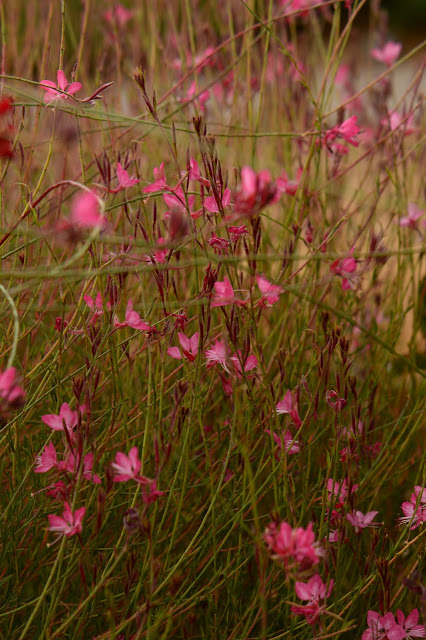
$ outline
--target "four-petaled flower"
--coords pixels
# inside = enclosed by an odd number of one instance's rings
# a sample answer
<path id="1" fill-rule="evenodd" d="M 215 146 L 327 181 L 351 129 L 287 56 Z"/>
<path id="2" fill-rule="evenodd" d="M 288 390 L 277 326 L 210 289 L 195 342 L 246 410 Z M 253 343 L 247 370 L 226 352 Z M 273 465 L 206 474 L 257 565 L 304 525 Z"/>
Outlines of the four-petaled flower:
<path id="1" fill-rule="evenodd" d="M 114 325 L 116 329 L 128 327 L 141 331 L 152 331 L 152 327 L 144 322 L 140 317 L 140 316 L 133 308 L 132 300 L 129 298 L 126 310 L 124 322 L 120 322 L 116 316 L 114 319 Z"/>
<path id="2" fill-rule="evenodd" d="M 388 66 L 392 66 L 401 53 L 402 48 L 402 44 L 394 41 L 389 41 L 381 48 L 375 48 L 370 51 L 371 55 L 376 61 L 384 63 Z"/>
<path id="3" fill-rule="evenodd" d="M 281 560 L 286 567 L 295 565 L 300 569 L 308 568 L 319 563 L 319 551 L 315 541 L 315 537 L 312 523 L 305 529 L 301 527 L 294 529 L 286 522 L 282 522 L 278 525 L 272 522 L 267 528 L 264 534 L 264 539 L 274 558 Z"/>
<path id="4" fill-rule="evenodd" d="M 298 429 L 302 425 L 302 421 L 298 413 L 296 403 L 293 398 L 291 391 L 288 389 L 285 395 L 283 400 L 277 403 L 276 409 L 277 414 L 289 414 L 292 420 Z"/>
<path id="5" fill-rule="evenodd" d="M 79 193 L 74 199 L 71 208 L 71 223 L 80 227 L 89 229 L 103 226 L 106 220 L 102 212 L 103 205 L 101 200 L 91 191 L 84 191 L 83 193 Z"/>
<path id="6" fill-rule="evenodd" d="M 66 431 L 70 439 L 72 440 L 74 436 L 73 431 L 78 423 L 78 412 L 71 409 L 68 403 L 65 402 L 61 405 L 59 414 L 46 414 L 41 417 L 42 421 L 54 431 Z"/>
<path id="7" fill-rule="evenodd" d="M 57 81 L 56 85 L 53 81 L 45 80 L 41 80 L 41 86 L 45 89 L 44 102 L 48 104 L 56 100 L 66 100 L 82 88 L 81 83 L 77 82 L 68 83 L 65 75 L 62 70 L 57 70 Z"/>
<path id="8" fill-rule="evenodd" d="M 135 177 L 130 177 L 128 171 L 124 169 L 120 162 L 117 162 L 117 173 L 118 187 L 114 189 L 110 189 L 110 193 L 117 193 L 121 190 L 125 189 L 126 187 L 130 187 L 135 185 L 139 183 L 139 179 Z"/>
<path id="9" fill-rule="evenodd" d="M 49 525 L 49 530 L 69 537 L 82 532 L 82 520 L 86 512 L 86 508 L 82 507 L 74 512 L 72 512 L 68 502 L 64 502 L 64 509 L 62 517 L 51 514 L 48 515 Z"/>
<path id="10" fill-rule="evenodd" d="M 373 527 L 380 526 L 379 523 L 373 521 L 375 517 L 378 513 L 378 511 L 374 511 L 368 512 L 364 515 L 361 511 L 354 511 L 354 512 L 346 514 L 346 518 L 354 527 L 357 533 L 362 529 L 369 527 Z"/>
<path id="11" fill-rule="evenodd" d="M 138 456 L 138 449 L 136 446 L 131 448 L 128 456 L 121 452 L 117 452 L 115 460 L 111 465 L 115 473 L 114 478 L 114 482 L 125 482 L 132 479 L 141 484 L 149 484 L 151 481 L 144 476 L 140 476 L 139 473 L 141 466 L 141 462 Z"/>
<path id="12" fill-rule="evenodd" d="M 283 288 L 279 285 L 275 285 L 268 281 L 264 275 L 256 275 L 257 284 L 262 294 L 261 298 L 257 304 L 261 307 L 270 307 L 277 302 L 281 293 L 283 293 Z"/>
<path id="13" fill-rule="evenodd" d="M 425 211 L 420 209 L 415 203 L 408 203 L 408 216 L 400 218 L 399 225 L 402 227 L 408 227 L 412 229 L 417 229 L 417 222 L 425 213 Z"/>
<path id="14" fill-rule="evenodd" d="M 211 305 L 214 309 L 214 307 L 220 307 L 225 306 L 231 304 L 235 304 L 241 306 L 245 306 L 246 302 L 236 297 L 232 285 L 227 277 L 225 276 L 223 281 L 217 281 L 214 285 L 215 293 L 212 299 Z"/>
<path id="15" fill-rule="evenodd" d="M 309 624 L 314 624 L 324 609 L 324 605 L 320 605 L 321 600 L 323 604 L 330 595 L 333 587 L 334 581 L 330 580 L 328 587 L 322 580 L 320 576 L 316 574 L 309 579 L 307 583 L 296 581 L 295 586 L 295 590 L 298 597 L 304 601 L 308 601 L 307 605 L 292 605 L 291 610 L 294 615 L 304 615 Z"/>
<path id="16" fill-rule="evenodd" d="M 9 367 L 0 374 L 0 397 L 3 402 L 13 408 L 18 408 L 24 404 L 25 396 L 25 391 L 17 383 L 17 372 L 15 367 Z"/>
<path id="17" fill-rule="evenodd" d="M 184 333 L 179 332 L 178 337 L 182 350 L 184 357 L 191 362 L 195 360 L 198 352 L 199 344 L 199 332 L 194 333 L 192 337 L 188 338 Z M 182 359 L 182 355 L 181 350 L 177 347 L 169 347 L 167 350 L 167 354 L 173 358 L 178 359 Z"/>

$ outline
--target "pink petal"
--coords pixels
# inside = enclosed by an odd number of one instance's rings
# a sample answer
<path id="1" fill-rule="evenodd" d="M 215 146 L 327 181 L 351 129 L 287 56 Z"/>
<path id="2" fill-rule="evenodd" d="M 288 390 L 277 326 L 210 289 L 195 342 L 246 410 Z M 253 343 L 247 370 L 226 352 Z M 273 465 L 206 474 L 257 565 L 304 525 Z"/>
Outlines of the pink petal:
<path id="1" fill-rule="evenodd" d="M 68 82 L 63 71 L 62 70 L 58 70 L 57 75 L 57 80 L 59 89 L 63 90 L 64 92 L 68 85 Z"/>
<path id="2" fill-rule="evenodd" d="M 82 87 L 81 83 L 77 82 L 74 82 L 70 84 L 67 89 L 67 93 L 70 95 L 72 95 L 81 89 Z"/>

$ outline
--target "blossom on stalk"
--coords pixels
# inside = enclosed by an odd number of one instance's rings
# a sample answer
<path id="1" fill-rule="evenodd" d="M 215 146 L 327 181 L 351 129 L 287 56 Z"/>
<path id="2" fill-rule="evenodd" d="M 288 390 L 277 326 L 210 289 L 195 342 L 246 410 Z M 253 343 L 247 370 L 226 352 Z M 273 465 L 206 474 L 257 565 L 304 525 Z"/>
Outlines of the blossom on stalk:
<path id="1" fill-rule="evenodd" d="M 124 28 L 127 22 L 131 20 L 133 16 L 133 11 L 126 9 L 121 3 L 117 3 L 112 10 L 108 10 L 103 13 L 104 19 L 111 24 L 117 23 L 115 24 L 120 28 Z"/>
<path id="2" fill-rule="evenodd" d="M 110 464 L 114 471 L 114 482 L 125 482 L 131 479 L 135 480 L 138 484 L 148 484 L 151 482 L 147 477 L 138 475 L 141 468 L 141 462 L 138 456 L 138 449 L 136 446 L 131 448 L 128 456 L 121 452 L 117 452 L 115 459 L 115 462 Z"/>
<path id="3" fill-rule="evenodd" d="M 330 270 L 333 274 L 338 275 L 342 278 L 342 289 L 346 291 L 354 288 L 354 283 L 356 282 L 356 278 L 354 275 L 357 269 L 357 263 L 355 259 L 352 255 L 354 251 L 354 247 L 350 251 L 348 256 L 342 259 L 336 259 L 330 266 Z"/>
<path id="4" fill-rule="evenodd" d="M 230 359 L 233 364 L 234 365 L 237 377 L 241 379 L 243 376 L 243 371 L 246 373 L 258 367 L 258 361 L 257 356 L 253 354 L 248 356 L 244 359 L 242 355 L 241 350 L 237 350 L 237 351 Z"/>
<path id="5" fill-rule="evenodd" d="M 119 322 L 117 317 L 115 315 L 114 321 L 114 325 L 116 329 L 128 327 L 141 331 L 152 331 L 152 327 L 144 322 L 140 317 L 140 316 L 133 308 L 132 300 L 129 297 L 128 303 L 126 309 L 125 318 L 125 322 Z"/>
<path id="6" fill-rule="evenodd" d="M 35 473 L 45 473 L 53 468 L 59 468 L 59 462 L 57 457 L 57 453 L 54 444 L 51 442 L 49 442 L 44 449 L 44 450 L 40 455 L 36 456 L 35 462 L 36 464 Z"/>
<path id="7" fill-rule="evenodd" d="M 212 231 L 212 235 L 208 242 L 208 243 L 218 255 L 227 255 L 229 251 L 230 245 L 230 241 L 224 238 L 219 237 Z"/>
<path id="8" fill-rule="evenodd" d="M 78 423 L 78 411 L 73 411 L 70 407 L 68 403 L 65 402 L 61 405 L 59 414 L 46 414 L 41 417 L 41 420 L 54 431 L 66 431 L 71 440 L 72 440 L 74 436 L 73 431 Z"/>
<path id="9" fill-rule="evenodd" d="M 422 638 L 426 637 L 426 630 L 424 624 L 418 624 L 419 618 L 419 612 L 417 608 L 412 610 L 410 614 L 406 618 L 402 611 L 398 609 L 397 612 L 397 621 L 398 625 L 402 628 L 405 633 L 403 637 L 409 639 L 418 638 Z"/>
<path id="10" fill-rule="evenodd" d="M 214 366 L 215 364 L 219 364 L 230 374 L 229 365 L 230 355 L 228 346 L 224 340 L 217 340 L 211 347 L 205 351 L 205 355 L 207 362 L 207 368 Z"/>
<path id="11" fill-rule="evenodd" d="M 219 212 L 219 204 L 214 196 L 208 196 L 204 198 L 204 207 L 211 213 L 215 213 Z M 231 191 L 229 188 L 225 188 L 224 192 L 220 197 L 221 205 L 222 209 L 229 205 L 231 201 Z"/>
<path id="12" fill-rule="evenodd" d="M 124 169 L 120 162 L 117 162 L 117 173 L 118 187 L 114 189 L 110 189 L 110 193 L 117 193 L 125 188 L 133 186 L 139 183 L 139 179 L 135 177 L 130 177 L 128 171 Z"/>
<path id="13" fill-rule="evenodd" d="M 49 80 L 42 80 L 40 84 L 45 91 L 43 101 L 48 105 L 56 100 L 66 100 L 82 88 L 81 83 L 77 82 L 68 83 L 65 75 L 62 70 L 57 70 L 57 83 Z"/>
<path id="14" fill-rule="evenodd" d="M 185 193 L 180 185 L 169 192 L 164 193 L 163 196 L 164 201 L 171 210 L 176 210 L 183 214 L 189 213 L 192 219 L 196 219 L 202 215 L 202 209 L 194 211 L 193 210 L 195 202 L 195 196 L 191 195 L 187 197 L 187 205 L 185 198 Z M 168 210 L 165 214 L 165 219 L 170 218 L 172 212 Z"/>
<path id="15" fill-rule="evenodd" d="M 392 132 L 397 131 L 400 127 L 404 136 L 408 136 L 418 131 L 413 125 L 414 116 L 415 115 L 411 114 L 407 117 L 401 115 L 398 111 L 389 112 L 388 117 L 382 120 L 381 123 L 384 126 L 389 126 Z"/>
<path id="16" fill-rule="evenodd" d="M 257 275 L 256 278 L 257 284 L 261 292 L 262 296 L 257 304 L 261 307 L 270 307 L 278 301 L 280 295 L 285 290 L 279 285 L 275 285 L 268 281 L 264 275 Z"/>
<path id="17" fill-rule="evenodd" d="M 368 629 L 365 630 L 362 636 L 362 640 L 400 640 L 425 637 L 425 626 L 418 624 L 419 614 L 417 609 L 414 609 L 406 619 L 402 611 L 398 610 L 396 621 L 393 614 L 389 612 L 382 616 L 375 611 L 369 610 L 367 614 L 367 619 Z"/>
<path id="18" fill-rule="evenodd" d="M 87 294 L 83 296 L 83 299 L 91 311 L 94 311 L 93 316 L 89 319 L 89 324 L 93 324 L 97 319 L 99 317 L 104 314 L 104 307 L 101 293 L 98 292 L 95 299 L 88 295 Z M 111 303 L 106 301 L 105 306 L 107 310 L 111 310 Z"/>
<path id="19" fill-rule="evenodd" d="M 293 568 L 304 569 L 319 563 L 319 552 L 318 547 L 315 542 L 315 537 L 312 523 L 305 529 L 301 527 L 293 529 L 287 522 L 283 521 L 278 526 L 274 521 L 267 527 L 264 536 L 265 542 L 273 557 L 283 562 L 286 568 Z"/>
<path id="20" fill-rule="evenodd" d="M 82 463 L 82 477 L 97 484 L 101 483 L 100 477 L 92 472 L 93 464 L 93 453 L 88 453 L 81 461 L 81 456 L 72 452 L 69 452 L 65 460 L 61 463 L 59 468 L 68 472 L 75 476 L 78 474 L 81 465 Z"/>
<path id="21" fill-rule="evenodd" d="M 62 517 L 51 514 L 48 515 L 49 525 L 49 530 L 69 537 L 82 532 L 82 520 L 86 512 L 86 508 L 82 507 L 74 512 L 72 512 L 68 502 L 64 502 L 64 509 Z"/>
<path id="22" fill-rule="evenodd" d="M 402 217 L 399 221 L 399 225 L 402 227 L 407 227 L 413 229 L 417 229 L 417 222 L 426 212 L 426 211 L 422 210 L 414 203 L 408 203 L 408 216 Z"/>
<path id="23" fill-rule="evenodd" d="M 231 304 L 235 304 L 239 306 L 244 306 L 246 303 L 246 301 L 241 300 L 235 296 L 234 290 L 228 278 L 225 276 L 223 281 L 217 281 L 214 285 L 215 293 L 212 299 L 211 304 L 212 308 L 225 306 Z"/>
<path id="24" fill-rule="evenodd" d="M 71 208 L 71 222 L 80 227 L 89 229 L 102 226 L 106 220 L 101 211 L 100 199 L 91 191 L 85 191 L 80 193 L 74 198 Z"/>
<path id="25" fill-rule="evenodd" d="M 278 415 L 283 414 L 289 414 L 292 420 L 298 429 L 302 425 L 302 421 L 298 413 L 296 403 L 290 390 L 288 389 L 285 395 L 283 400 L 277 403 L 276 407 L 276 411 Z"/>
<path id="26" fill-rule="evenodd" d="M 154 177 L 154 182 L 150 184 L 143 188 L 143 193 L 151 193 L 163 190 L 163 189 L 168 188 L 166 182 L 166 178 L 164 168 L 164 162 L 162 162 L 158 168 L 154 167 L 153 171 Z"/>
<path id="27" fill-rule="evenodd" d="M 188 338 L 183 332 L 178 332 L 178 338 L 182 349 L 182 353 L 179 347 L 169 347 L 167 350 L 167 354 L 173 358 L 178 359 L 182 359 L 183 356 L 191 362 L 195 360 L 198 352 L 199 344 L 199 332 L 194 333 L 192 337 Z"/>
<path id="28" fill-rule="evenodd" d="M 276 444 L 275 456 L 278 460 L 280 458 L 279 453 L 283 450 L 290 455 L 300 452 L 300 445 L 298 441 L 294 439 L 289 429 L 280 435 L 268 429 L 265 429 L 265 433 L 271 434 L 272 432 L 273 439 Z"/>
<path id="29" fill-rule="evenodd" d="M 240 226 L 232 226 L 228 227 L 228 230 L 231 236 L 231 240 L 236 243 L 240 237 L 245 236 L 243 235 L 248 235 L 248 231 L 246 225 L 242 225 Z"/>
<path id="30" fill-rule="evenodd" d="M 303 615 L 309 624 L 314 624 L 324 609 L 324 604 L 326 600 L 330 595 L 333 587 L 334 581 L 330 580 L 328 587 L 322 580 L 320 576 L 316 574 L 309 579 L 307 583 L 296 581 L 295 586 L 295 590 L 298 597 L 303 601 L 307 601 L 307 605 L 291 605 L 291 612 L 295 615 Z"/>
<path id="31" fill-rule="evenodd" d="M 413 530 L 420 526 L 426 522 L 426 489 L 422 489 L 418 484 L 414 489 L 414 493 L 411 494 L 410 501 L 406 501 L 402 503 L 401 508 L 405 516 L 398 518 L 400 524 L 407 524 L 411 523 L 410 530 Z"/>
<path id="32" fill-rule="evenodd" d="M 24 403 L 26 394 L 23 388 L 17 384 L 17 371 L 15 367 L 9 367 L 0 374 L 0 397 L 2 402 L 12 408 L 20 408 Z"/>
<path id="33" fill-rule="evenodd" d="M 241 183 L 240 190 L 234 194 L 234 208 L 235 214 L 240 215 L 252 216 L 269 204 L 278 201 L 280 193 L 268 170 L 263 170 L 257 173 L 250 166 L 244 166 L 241 171 Z"/>
<path id="34" fill-rule="evenodd" d="M 300 182 L 300 179 L 303 173 L 303 168 L 298 168 L 296 175 L 296 179 L 292 180 L 289 180 L 288 175 L 284 169 L 281 174 L 276 180 L 276 184 L 279 190 L 284 193 L 293 197 L 296 193 Z"/>
<path id="35" fill-rule="evenodd" d="M 142 488 L 142 499 L 144 503 L 148 505 L 156 502 L 159 498 L 163 496 L 165 492 L 157 490 L 156 479 L 152 479 L 147 486 Z"/>
<path id="36" fill-rule="evenodd" d="M 189 180 L 197 181 L 204 186 L 210 187 L 210 181 L 202 177 L 200 171 L 199 166 L 196 160 L 192 156 L 189 161 L 189 166 L 187 172 L 183 171 L 181 172 L 182 176 L 188 175 Z"/>
<path id="37" fill-rule="evenodd" d="M 346 514 L 346 518 L 355 529 L 356 533 L 359 533 L 360 530 L 369 527 L 373 527 L 380 526 L 379 523 L 373 521 L 375 517 L 378 513 L 378 511 L 374 511 L 368 512 L 364 515 L 361 511 L 354 511 L 351 513 Z"/>
<path id="38" fill-rule="evenodd" d="M 371 55 L 376 61 L 381 62 L 385 64 L 389 67 L 391 67 L 400 55 L 402 48 L 402 44 L 398 42 L 389 41 L 381 48 L 375 48 L 370 51 Z"/>

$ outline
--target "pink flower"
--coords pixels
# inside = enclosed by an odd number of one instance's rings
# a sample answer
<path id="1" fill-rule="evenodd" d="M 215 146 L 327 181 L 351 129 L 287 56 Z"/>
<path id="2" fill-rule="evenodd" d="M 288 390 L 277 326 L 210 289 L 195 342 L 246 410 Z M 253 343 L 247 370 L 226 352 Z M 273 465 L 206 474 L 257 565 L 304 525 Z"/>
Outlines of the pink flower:
<path id="1" fill-rule="evenodd" d="M 59 468 L 59 465 L 57 457 L 57 453 L 54 444 L 51 442 L 46 445 L 44 451 L 35 459 L 36 464 L 35 473 L 44 473 L 48 471 L 53 468 Z"/>
<path id="2" fill-rule="evenodd" d="M 163 161 L 158 169 L 156 166 L 153 170 L 154 176 L 154 182 L 144 187 L 143 192 L 146 193 L 151 193 L 163 190 L 163 189 L 168 188 L 166 182 L 166 178 L 164 168 L 164 162 Z"/>
<path id="3" fill-rule="evenodd" d="M 237 377 L 242 378 L 242 374 L 243 370 L 246 373 L 258 367 L 258 362 L 257 358 L 254 354 L 250 355 L 244 360 L 242 356 L 241 350 L 238 350 L 230 359 L 234 365 L 236 371 Z"/>
<path id="4" fill-rule="evenodd" d="M 369 610 L 367 614 L 367 623 L 369 628 L 365 630 L 362 636 L 362 640 L 384 640 L 385 638 L 388 640 L 402 640 L 407 637 L 403 628 L 398 624 L 397 624 L 393 615 L 390 611 L 382 617 L 377 613 L 375 611 Z"/>
<path id="5" fill-rule="evenodd" d="M 164 247 L 166 241 L 163 237 L 159 237 L 157 242 L 159 246 L 154 250 L 154 254 L 153 258 L 149 255 L 144 256 L 144 259 L 147 264 L 166 264 L 166 258 L 169 252 L 167 248 Z"/>
<path id="6" fill-rule="evenodd" d="M 374 59 L 385 64 L 389 67 L 392 66 L 399 56 L 402 48 L 402 44 L 394 41 L 389 41 L 381 48 L 376 48 L 372 49 L 370 53 Z"/>
<path id="7" fill-rule="evenodd" d="M 83 193 L 79 193 L 74 199 L 71 208 L 71 222 L 83 228 L 91 228 L 103 226 L 105 219 L 100 210 L 100 202 L 98 197 L 92 192 L 84 191 Z"/>
<path id="8" fill-rule="evenodd" d="M 237 215 L 243 215 L 252 216 L 270 203 L 276 202 L 279 197 L 280 193 L 276 185 L 272 180 L 271 176 L 268 170 L 263 170 L 257 173 L 250 167 L 244 166 L 241 171 L 241 186 L 239 191 L 235 193 L 234 202 L 234 210 Z"/>
<path id="9" fill-rule="evenodd" d="M 93 483 L 100 484 L 101 480 L 98 475 L 97 475 L 92 472 L 93 464 L 93 453 L 89 452 L 83 459 L 83 465 L 82 476 L 86 479 L 93 482 Z M 67 471 L 73 475 L 77 477 L 81 464 L 81 456 L 76 456 L 71 451 L 67 456 L 66 460 L 60 465 L 61 469 Z"/>
<path id="10" fill-rule="evenodd" d="M 283 293 L 283 289 L 281 286 L 272 284 L 267 280 L 265 276 L 261 275 L 256 276 L 257 284 L 262 294 L 262 296 L 258 303 L 258 306 L 270 307 L 277 302 L 281 293 Z"/>
<path id="11" fill-rule="evenodd" d="M 373 522 L 374 518 L 378 513 L 378 511 L 374 511 L 368 512 L 364 515 L 361 511 L 355 511 L 346 515 L 347 520 L 354 526 L 356 532 L 358 533 L 360 529 L 371 527 L 380 526 L 379 523 Z"/>
<path id="12" fill-rule="evenodd" d="M 403 502 L 401 506 L 404 516 L 398 519 L 400 524 L 407 524 L 411 523 L 410 530 L 414 530 L 421 525 L 426 522 L 426 489 L 422 489 L 420 486 L 416 486 L 413 494 L 411 494 L 409 502 Z M 420 494 L 420 502 L 417 501 Z"/>
<path id="13" fill-rule="evenodd" d="M 300 569 L 308 568 L 313 565 L 318 564 L 319 560 L 318 548 L 315 543 L 315 536 L 313 532 L 313 526 L 311 522 L 306 529 L 300 528 L 294 529 L 286 522 L 282 522 L 279 526 L 273 521 L 266 530 L 264 534 L 264 539 L 274 558 L 282 561 L 286 567 L 294 567 L 295 564 Z"/>
<path id="14" fill-rule="evenodd" d="M 53 81 L 45 80 L 41 80 L 41 86 L 45 89 L 44 102 L 48 104 L 56 100 L 67 100 L 69 96 L 71 96 L 82 88 L 81 82 L 74 82 L 69 84 L 62 70 L 57 70 L 57 85 Z M 66 92 L 62 94 L 60 91 Z"/>
<path id="15" fill-rule="evenodd" d="M 150 481 L 147 488 L 144 486 L 142 489 L 142 499 L 144 503 L 148 505 L 153 503 L 165 494 L 163 493 L 165 492 L 157 490 L 156 479 Z"/>
<path id="16" fill-rule="evenodd" d="M 412 229 L 417 229 L 417 222 L 426 212 L 420 209 L 417 205 L 413 203 L 408 203 L 408 216 L 400 219 L 399 224 L 402 227 L 408 227 Z"/>
<path id="17" fill-rule="evenodd" d="M 69 502 L 64 502 L 64 509 L 62 517 L 52 514 L 48 515 L 49 525 L 49 530 L 69 537 L 73 535 L 81 533 L 82 529 L 82 520 L 86 511 L 85 507 L 78 509 L 73 513 L 68 503 Z"/>
<path id="18" fill-rule="evenodd" d="M 340 398 L 335 390 L 329 390 L 326 395 L 326 401 L 336 412 L 340 412 L 347 404 L 347 402 L 344 398 Z"/>
<path id="19" fill-rule="evenodd" d="M 94 312 L 94 313 L 90 320 L 89 319 L 89 324 L 93 324 L 97 319 L 99 317 L 104 314 L 104 307 L 101 293 L 98 292 L 95 299 L 88 295 L 84 295 L 83 298 L 90 310 Z M 106 302 L 105 306 L 107 310 L 111 310 L 111 302 Z"/>
<path id="20" fill-rule="evenodd" d="M 384 126 L 390 126 L 391 131 L 395 131 L 400 128 L 404 136 L 410 135 L 416 132 L 417 130 L 413 125 L 413 121 L 414 117 L 412 113 L 409 117 L 403 116 L 396 111 L 389 112 L 388 118 L 383 119 L 380 123 Z"/>
<path id="21" fill-rule="evenodd" d="M 291 391 L 287 390 L 283 400 L 276 404 L 276 411 L 278 415 L 283 414 L 290 414 L 291 418 L 297 427 L 298 428 L 303 424 L 298 413 L 296 404 L 293 398 Z"/>
<path id="22" fill-rule="evenodd" d="M 179 211 L 183 214 L 189 213 L 194 220 L 202 215 L 202 208 L 196 211 L 192 211 L 195 203 L 195 196 L 193 195 L 187 197 L 188 206 L 187 204 L 186 206 L 185 195 L 181 187 L 179 186 L 169 193 L 164 193 L 163 198 L 168 207 Z M 165 215 L 165 219 L 169 218 L 171 213 L 169 210 Z"/>
<path id="23" fill-rule="evenodd" d="M 210 181 L 202 177 L 199 168 L 197 161 L 192 157 L 191 157 L 189 161 L 188 176 L 189 180 L 193 180 L 198 182 L 204 186 L 210 187 Z M 184 176 L 187 174 L 183 170 L 182 175 Z"/>
<path id="24" fill-rule="evenodd" d="M 212 231 L 212 237 L 208 241 L 208 243 L 214 250 L 218 255 L 224 255 L 228 254 L 230 246 L 230 241 L 224 238 L 219 237 Z"/>
<path id="25" fill-rule="evenodd" d="M 0 397 L 4 403 L 13 408 L 17 408 L 23 406 L 25 398 L 25 391 L 17 383 L 17 373 L 15 367 L 10 367 L 0 374 Z"/>
<path id="26" fill-rule="evenodd" d="M 108 10 L 103 13 L 103 16 L 106 21 L 112 24 L 115 22 L 118 27 L 122 28 L 131 20 L 133 16 L 133 12 L 127 9 L 119 3 L 114 6 L 113 10 Z"/>
<path id="27" fill-rule="evenodd" d="M 116 193 L 126 188 L 126 187 L 130 187 L 135 185 L 139 183 L 139 181 L 137 177 L 130 178 L 129 174 L 122 166 L 120 162 L 117 162 L 117 178 L 119 186 L 115 189 L 110 190 L 111 193 Z"/>
<path id="28" fill-rule="evenodd" d="M 231 236 L 231 240 L 234 242 L 237 242 L 239 238 L 245 235 L 248 235 L 248 231 L 246 225 L 241 225 L 243 226 L 232 226 L 228 227 L 228 230 Z"/>
<path id="29" fill-rule="evenodd" d="M 330 152 L 338 154 L 344 154 L 348 153 L 348 149 L 346 146 L 336 142 L 337 139 L 342 138 L 351 145 L 357 147 L 359 144 L 358 136 L 360 132 L 360 128 L 356 125 L 358 116 L 352 116 L 339 125 L 338 125 L 326 131 L 322 138 L 321 142 Z M 317 138 L 317 144 L 321 141 L 318 139 Z"/>
<path id="30" fill-rule="evenodd" d="M 300 446 L 298 441 L 294 439 L 289 429 L 288 431 L 282 432 L 281 436 L 280 436 L 274 432 L 272 434 L 274 440 L 277 445 L 277 450 L 283 450 L 290 455 L 300 452 Z M 271 431 L 269 429 L 265 429 L 265 433 L 271 434 Z"/>
<path id="31" fill-rule="evenodd" d="M 303 168 L 299 168 L 297 171 L 295 180 L 289 180 L 287 173 L 284 170 L 281 174 L 276 180 L 276 185 L 280 191 L 292 196 L 296 194 L 300 181 L 301 176 L 303 172 Z"/>
<path id="32" fill-rule="evenodd" d="M 332 579 L 328 587 L 322 580 L 320 576 L 316 574 L 309 579 L 307 583 L 296 581 L 295 586 L 296 595 L 302 600 L 308 601 L 308 604 L 304 606 L 292 605 L 291 610 L 293 614 L 305 616 L 309 624 L 313 624 L 324 609 L 324 606 L 320 606 L 320 601 L 324 601 L 330 596 L 334 582 Z"/>
<path id="33" fill-rule="evenodd" d="M 195 81 L 193 81 L 190 85 L 185 97 L 179 101 L 184 103 L 194 101 L 198 109 L 203 113 L 205 112 L 205 105 L 208 100 L 210 96 L 210 92 L 207 90 L 199 93 L 198 97 L 194 100 L 194 96 L 198 94 Z"/>
<path id="34" fill-rule="evenodd" d="M 140 317 L 140 316 L 137 312 L 133 310 L 132 300 L 129 298 L 126 310 L 125 317 L 125 321 L 121 323 L 118 320 L 116 316 L 114 319 L 114 324 L 115 328 L 119 328 L 128 327 L 141 331 L 152 331 L 152 327 L 144 322 Z"/>
<path id="35" fill-rule="evenodd" d="M 330 477 L 327 482 L 327 490 L 329 494 L 328 497 L 328 502 L 332 502 L 332 497 L 335 496 L 337 500 L 336 504 L 334 506 L 339 509 L 344 503 L 348 495 L 348 485 L 346 480 L 344 479 L 340 482 L 335 481 Z M 359 485 L 352 485 L 351 493 L 355 492 Z"/>
<path id="36" fill-rule="evenodd" d="M 213 346 L 205 351 L 205 356 L 208 363 L 208 367 L 214 366 L 216 364 L 220 364 L 229 374 L 230 372 L 228 367 L 229 361 L 229 349 L 224 340 L 216 340 Z"/>
<path id="37" fill-rule="evenodd" d="M 73 431 L 78 423 L 78 412 L 71 410 L 70 406 L 66 402 L 61 405 L 59 414 L 46 414 L 41 417 L 41 420 L 52 429 L 56 431 L 66 431 L 72 440 L 73 436 Z"/>
<path id="38" fill-rule="evenodd" d="M 333 274 L 338 275 L 342 277 L 342 288 L 346 291 L 352 288 L 353 290 L 356 279 L 353 274 L 357 271 L 357 264 L 355 259 L 350 255 L 354 252 L 354 248 L 352 248 L 349 253 L 349 256 L 345 258 L 335 260 L 330 266 L 330 270 Z"/>
<path id="39" fill-rule="evenodd" d="M 179 332 L 178 337 L 180 344 L 182 348 L 183 355 L 191 362 L 195 360 L 198 352 L 199 344 L 199 332 L 194 333 L 192 337 L 188 338 L 184 333 Z M 182 353 L 178 347 L 171 347 L 167 349 L 168 355 L 176 359 L 182 359 Z"/>
<path id="40" fill-rule="evenodd" d="M 419 616 L 418 609 L 414 609 L 406 618 L 403 612 L 398 609 L 397 612 L 397 621 L 399 626 L 404 630 L 406 635 L 402 637 L 410 639 L 415 638 L 422 638 L 426 637 L 426 632 L 424 624 L 418 624 Z"/>
<path id="41" fill-rule="evenodd" d="M 244 306 L 247 302 L 236 298 L 233 288 L 228 278 L 225 276 L 223 282 L 219 281 L 214 284 L 215 293 L 212 299 L 211 305 L 214 309 L 214 307 L 220 307 L 225 306 L 229 304 L 236 304 L 240 306 Z"/>
<path id="42" fill-rule="evenodd" d="M 136 446 L 131 448 L 128 456 L 123 453 L 119 452 L 116 455 L 115 462 L 111 463 L 113 469 L 115 474 L 114 478 L 114 482 L 125 482 L 131 479 L 133 479 L 140 484 L 149 484 L 150 480 L 144 476 L 140 476 L 139 473 L 141 466 L 141 462 L 138 456 L 138 449 Z"/>
<path id="43" fill-rule="evenodd" d="M 212 213 L 219 212 L 220 209 L 223 209 L 230 204 L 231 198 L 231 190 L 226 187 L 221 197 L 220 201 L 221 207 L 214 196 L 207 196 L 204 200 L 204 205 L 207 210 Z"/>

